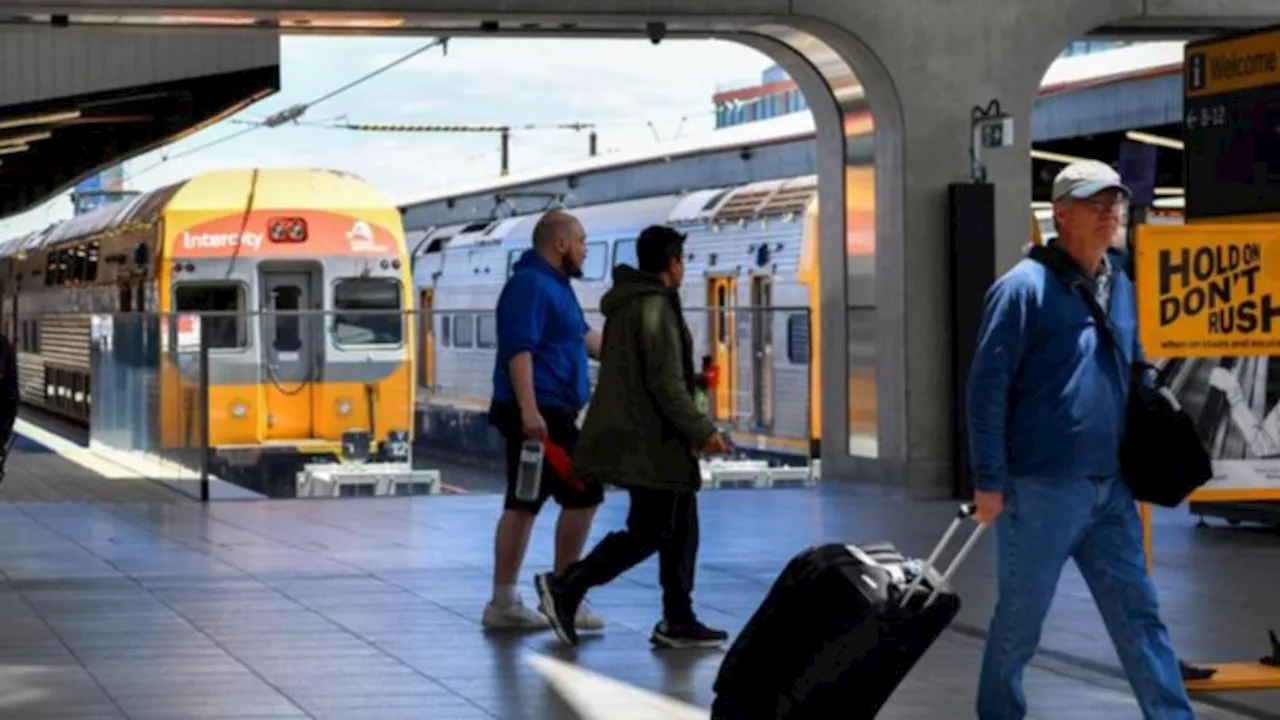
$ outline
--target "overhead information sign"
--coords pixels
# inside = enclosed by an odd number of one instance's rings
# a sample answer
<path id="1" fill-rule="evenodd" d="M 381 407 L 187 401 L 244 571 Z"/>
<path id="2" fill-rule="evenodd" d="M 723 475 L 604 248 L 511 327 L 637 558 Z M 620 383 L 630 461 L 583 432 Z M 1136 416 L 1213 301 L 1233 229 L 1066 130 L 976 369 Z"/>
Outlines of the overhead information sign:
<path id="1" fill-rule="evenodd" d="M 1147 357 L 1164 370 L 1167 384 L 1193 419 L 1213 462 L 1214 478 L 1190 498 L 1195 501 L 1280 500 L 1280 224 L 1215 224 L 1195 225 L 1140 225 L 1136 237 L 1135 265 L 1139 335 Z"/>
<path id="2" fill-rule="evenodd" d="M 1250 33 L 1188 43 L 1184 51 L 1184 173 L 1186 188 L 1185 216 L 1190 221 L 1203 218 L 1280 212 L 1280 26 Z"/>

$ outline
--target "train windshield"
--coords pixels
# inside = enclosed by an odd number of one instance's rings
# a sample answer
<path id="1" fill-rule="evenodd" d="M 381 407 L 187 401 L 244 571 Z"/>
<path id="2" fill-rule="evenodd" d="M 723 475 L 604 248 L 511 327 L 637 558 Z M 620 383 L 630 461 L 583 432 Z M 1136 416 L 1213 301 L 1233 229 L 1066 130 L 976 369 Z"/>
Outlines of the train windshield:
<path id="1" fill-rule="evenodd" d="M 226 349 L 241 348 L 247 346 L 247 334 L 241 313 L 245 311 L 243 287 L 235 283 L 185 283 L 174 288 L 174 311 L 180 313 L 191 312 L 210 313 L 202 318 L 209 326 L 209 349 Z"/>
<path id="2" fill-rule="evenodd" d="M 401 310 L 400 285 L 396 280 L 382 279 L 353 279 L 340 281 L 335 287 L 334 298 L 335 317 L 333 334 L 335 345 L 397 345 L 402 342 L 403 320 Z"/>

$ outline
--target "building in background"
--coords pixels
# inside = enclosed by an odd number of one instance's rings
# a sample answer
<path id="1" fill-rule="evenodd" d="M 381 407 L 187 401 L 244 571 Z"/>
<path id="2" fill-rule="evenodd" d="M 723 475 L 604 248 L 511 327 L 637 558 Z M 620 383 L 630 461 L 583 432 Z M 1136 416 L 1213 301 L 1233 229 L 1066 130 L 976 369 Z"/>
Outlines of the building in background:
<path id="1" fill-rule="evenodd" d="M 808 109 L 807 102 L 793 81 L 779 65 L 773 65 L 764 70 L 759 81 L 754 80 L 720 84 L 713 99 L 716 109 L 716 129 L 767 119 Z"/>
<path id="2" fill-rule="evenodd" d="M 73 205 L 73 214 L 78 216 L 93 211 L 100 207 L 140 195 L 139 191 L 126 190 L 124 186 L 124 164 L 118 164 L 77 184 L 71 194 L 70 198 Z"/>
<path id="3" fill-rule="evenodd" d="M 754 79 L 720 84 L 713 97 L 716 113 L 716 129 L 768 119 L 809 109 L 805 99 L 794 82 L 780 66 L 776 64 L 765 69 L 758 81 Z M 1079 41 L 1070 43 L 1059 57 L 1075 56 L 1115 49 L 1130 44 L 1116 41 Z"/>

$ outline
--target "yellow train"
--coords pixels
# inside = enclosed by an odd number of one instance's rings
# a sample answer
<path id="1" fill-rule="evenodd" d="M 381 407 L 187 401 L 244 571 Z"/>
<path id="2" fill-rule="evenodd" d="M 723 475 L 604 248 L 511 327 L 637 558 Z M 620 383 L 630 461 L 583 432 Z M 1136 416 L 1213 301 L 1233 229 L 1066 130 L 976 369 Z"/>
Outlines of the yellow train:
<path id="1" fill-rule="evenodd" d="M 410 268 L 399 209 L 368 183 L 344 172 L 309 169 L 243 169 L 202 174 L 0 244 L 4 328 L 17 348 L 22 402 L 76 422 L 93 424 L 94 435 L 116 433 L 118 442 L 162 454 L 175 448 L 198 448 L 207 421 L 213 473 L 272 496 L 293 495 L 295 470 L 302 462 L 338 457 L 350 431 L 369 432 L 367 450 L 380 458 L 409 459 L 415 403 L 415 325 L 405 313 L 412 306 Z M 209 349 L 207 406 L 200 382 L 199 348 L 203 341 Z"/>

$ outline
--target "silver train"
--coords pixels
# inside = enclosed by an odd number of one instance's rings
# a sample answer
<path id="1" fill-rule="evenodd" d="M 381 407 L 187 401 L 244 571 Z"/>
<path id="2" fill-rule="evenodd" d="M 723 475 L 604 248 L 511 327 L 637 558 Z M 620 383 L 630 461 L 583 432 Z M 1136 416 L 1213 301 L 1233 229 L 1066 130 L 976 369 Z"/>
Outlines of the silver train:
<path id="1" fill-rule="evenodd" d="M 587 252 L 583 276 L 573 284 L 591 326 L 602 328 L 599 300 L 610 285 L 614 265 L 635 263 L 634 240 L 644 227 L 665 223 L 687 234 L 685 279 L 680 293 L 695 344 L 695 364 L 706 355 L 719 367 L 719 384 L 709 397 L 713 418 L 734 430 L 740 445 L 769 453 L 807 456 L 814 452 L 817 436 L 816 371 L 811 362 L 811 329 L 818 325 L 810 310 L 816 291 L 816 251 L 806 255 L 806 246 L 816 244 L 816 176 L 802 177 L 567 209 L 585 225 Z M 532 232 L 541 212 L 407 232 L 413 255 L 413 278 L 422 313 L 419 409 L 424 427 L 418 433 L 443 449 L 471 453 L 488 450 L 483 417 L 489 403 L 496 342 L 494 307 L 513 264 L 531 245 Z"/>

